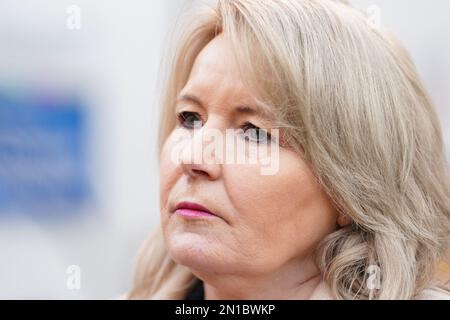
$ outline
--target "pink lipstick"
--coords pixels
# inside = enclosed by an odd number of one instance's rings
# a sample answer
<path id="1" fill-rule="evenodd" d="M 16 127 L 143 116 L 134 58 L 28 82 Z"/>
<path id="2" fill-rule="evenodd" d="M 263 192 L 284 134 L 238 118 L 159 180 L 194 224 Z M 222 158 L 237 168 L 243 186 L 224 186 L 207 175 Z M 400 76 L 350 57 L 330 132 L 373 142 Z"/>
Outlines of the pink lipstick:
<path id="1" fill-rule="evenodd" d="M 189 202 L 184 201 L 177 204 L 175 211 L 176 214 L 186 217 L 196 218 L 197 217 L 211 217 L 215 215 L 212 213 L 206 208 L 197 203 Z"/>

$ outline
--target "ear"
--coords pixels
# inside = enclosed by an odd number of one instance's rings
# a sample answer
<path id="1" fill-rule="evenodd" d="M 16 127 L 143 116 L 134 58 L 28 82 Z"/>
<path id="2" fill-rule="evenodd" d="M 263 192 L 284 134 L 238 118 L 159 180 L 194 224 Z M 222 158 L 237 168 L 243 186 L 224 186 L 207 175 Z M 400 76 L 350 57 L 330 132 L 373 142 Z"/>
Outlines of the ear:
<path id="1" fill-rule="evenodd" d="M 350 224 L 351 223 L 351 219 L 347 214 L 343 213 L 339 213 L 337 218 L 337 222 L 340 227 L 344 227 Z"/>

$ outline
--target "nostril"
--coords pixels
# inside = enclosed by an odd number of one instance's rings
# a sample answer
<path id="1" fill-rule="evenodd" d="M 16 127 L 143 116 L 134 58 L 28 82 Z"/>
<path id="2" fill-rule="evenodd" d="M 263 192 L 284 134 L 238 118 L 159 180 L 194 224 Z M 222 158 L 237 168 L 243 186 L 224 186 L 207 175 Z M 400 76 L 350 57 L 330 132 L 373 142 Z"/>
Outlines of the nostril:
<path id="1" fill-rule="evenodd" d="M 192 169 L 192 172 L 197 174 L 204 175 L 208 175 L 205 171 L 198 169 Z"/>
<path id="2" fill-rule="evenodd" d="M 209 165 L 193 164 L 183 164 L 182 166 L 184 174 L 188 175 L 192 178 L 199 178 L 204 177 L 211 180 L 213 179 L 217 179 L 219 177 L 220 173 L 220 169 L 216 166 Z"/>

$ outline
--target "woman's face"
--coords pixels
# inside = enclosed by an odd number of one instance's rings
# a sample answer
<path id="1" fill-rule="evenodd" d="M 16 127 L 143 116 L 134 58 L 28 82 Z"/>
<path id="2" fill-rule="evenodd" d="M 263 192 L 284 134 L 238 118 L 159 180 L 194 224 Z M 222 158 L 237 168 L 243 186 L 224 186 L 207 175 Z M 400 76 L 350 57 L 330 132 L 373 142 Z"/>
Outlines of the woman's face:
<path id="1" fill-rule="evenodd" d="M 177 113 L 184 113 L 184 118 L 177 118 L 178 126 L 166 140 L 160 156 L 160 188 L 161 222 L 165 241 L 170 254 L 175 261 L 199 273 L 250 275 L 261 275 L 274 272 L 291 262 L 308 258 L 320 240 L 336 229 L 336 213 L 325 193 L 321 190 L 312 173 L 300 156 L 292 151 L 281 147 L 278 150 L 278 170 L 272 174 L 261 174 L 261 163 L 195 163 L 190 155 L 195 148 L 208 144 L 201 137 L 201 131 L 212 129 L 220 130 L 246 128 L 247 122 L 270 131 L 271 127 L 270 121 L 257 113 L 235 111 L 236 106 L 251 105 L 254 101 L 251 93 L 244 84 L 237 69 L 229 43 L 225 35 L 219 35 L 204 48 L 197 58 L 185 87 L 181 91 L 173 117 L 177 117 Z M 215 214 L 211 216 L 187 216 L 174 211 L 180 201 L 197 202 Z M 173 150 L 180 147 L 180 142 L 170 138 L 181 131 L 187 133 L 181 144 L 188 152 L 182 152 L 178 163 L 173 160 Z M 190 125 L 195 121 L 201 121 L 201 129 L 194 133 Z M 246 145 L 262 144 L 252 138 Z"/>

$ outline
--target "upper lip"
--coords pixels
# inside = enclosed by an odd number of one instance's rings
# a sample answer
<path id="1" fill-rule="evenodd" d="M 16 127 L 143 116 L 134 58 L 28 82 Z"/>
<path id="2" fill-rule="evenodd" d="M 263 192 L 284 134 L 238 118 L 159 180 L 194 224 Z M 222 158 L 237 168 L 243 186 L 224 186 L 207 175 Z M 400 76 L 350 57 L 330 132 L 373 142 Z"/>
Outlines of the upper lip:
<path id="1" fill-rule="evenodd" d="M 214 214 L 213 212 L 206 207 L 200 204 L 194 202 L 186 201 L 180 201 L 175 207 L 174 211 L 178 209 L 189 209 L 193 210 L 204 211 L 209 213 Z"/>

